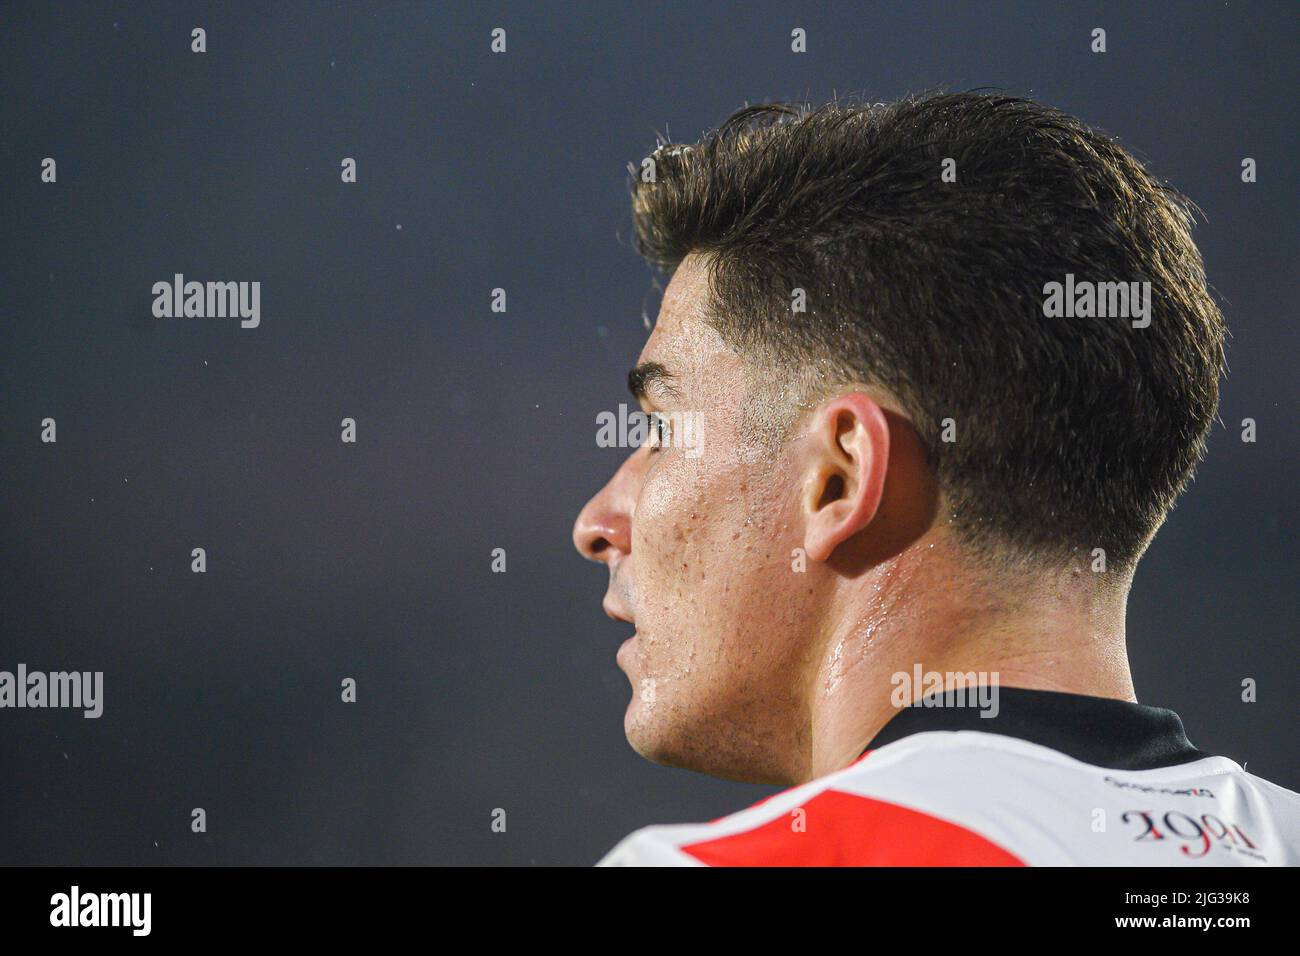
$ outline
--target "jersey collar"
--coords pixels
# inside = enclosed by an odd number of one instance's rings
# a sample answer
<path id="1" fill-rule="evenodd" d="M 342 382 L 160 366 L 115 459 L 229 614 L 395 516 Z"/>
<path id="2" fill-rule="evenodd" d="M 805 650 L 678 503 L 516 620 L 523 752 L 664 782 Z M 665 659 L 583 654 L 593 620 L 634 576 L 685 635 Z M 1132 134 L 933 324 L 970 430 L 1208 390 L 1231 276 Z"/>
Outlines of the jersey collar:
<path id="1" fill-rule="evenodd" d="M 973 731 L 1010 736 L 1054 749 L 1085 763 L 1122 770 L 1146 770 L 1180 764 L 1207 757 L 1188 741 L 1181 719 L 1174 711 L 1125 701 L 1067 693 L 998 686 L 996 716 L 983 717 L 979 708 L 964 705 L 960 690 L 932 696 L 898 711 L 862 751 L 874 750 L 913 734 L 935 731 Z"/>

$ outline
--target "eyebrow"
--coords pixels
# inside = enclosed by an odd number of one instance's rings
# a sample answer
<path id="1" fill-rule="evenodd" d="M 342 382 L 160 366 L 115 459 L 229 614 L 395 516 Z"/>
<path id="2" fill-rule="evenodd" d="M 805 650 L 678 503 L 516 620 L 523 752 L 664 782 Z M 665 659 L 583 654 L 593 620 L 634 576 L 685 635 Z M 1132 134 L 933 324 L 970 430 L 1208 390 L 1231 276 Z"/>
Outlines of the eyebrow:
<path id="1" fill-rule="evenodd" d="M 644 362 L 639 364 L 628 373 L 628 387 L 634 397 L 639 400 L 646 397 L 647 391 L 652 385 L 658 384 L 674 395 L 679 391 L 671 384 L 674 377 L 666 367 L 657 362 Z"/>

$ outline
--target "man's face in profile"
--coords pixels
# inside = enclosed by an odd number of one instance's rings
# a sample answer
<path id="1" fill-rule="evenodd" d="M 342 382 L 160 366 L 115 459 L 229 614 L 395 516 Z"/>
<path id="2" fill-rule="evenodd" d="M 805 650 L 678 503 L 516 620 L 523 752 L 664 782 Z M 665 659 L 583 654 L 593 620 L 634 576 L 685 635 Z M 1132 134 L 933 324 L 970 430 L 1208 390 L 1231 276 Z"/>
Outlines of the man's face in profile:
<path id="1" fill-rule="evenodd" d="M 665 293 L 657 323 L 637 362 L 644 382 L 642 410 L 675 419 L 688 414 L 699 420 L 701 441 L 695 448 L 682 448 L 673 440 L 636 449 L 577 517 L 574 541 L 582 555 L 607 564 L 611 577 L 603 607 L 610 616 L 635 623 L 636 632 L 618 651 L 617 660 L 632 684 L 632 699 L 625 716 L 625 731 L 632 746 L 647 759 L 724 776 L 773 782 L 788 779 L 792 768 L 774 766 L 772 753 L 799 753 L 801 693 L 813 663 L 797 635 L 809 595 L 801 595 L 791 568 L 792 550 L 802 544 L 797 523 L 799 479 L 782 451 L 762 452 L 745 420 L 753 402 L 753 371 L 703 318 L 708 279 L 700 257 L 691 254 L 679 265 Z"/>

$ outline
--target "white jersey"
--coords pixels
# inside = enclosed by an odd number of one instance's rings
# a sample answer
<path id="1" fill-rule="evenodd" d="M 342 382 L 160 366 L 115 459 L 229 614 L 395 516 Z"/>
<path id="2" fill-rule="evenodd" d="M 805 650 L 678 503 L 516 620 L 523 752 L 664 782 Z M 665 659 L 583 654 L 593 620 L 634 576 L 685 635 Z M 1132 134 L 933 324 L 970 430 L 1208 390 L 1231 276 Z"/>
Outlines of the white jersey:
<path id="1" fill-rule="evenodd" d="M 863 755 L 850 766 L 709 824 L 647 827 L 626 838 L 603 859 L 600 865 L 1029 866 L 1251 866 L 1300 864 L 1300 795 L 1249 773 L 1228 757 L 1203 755 L 1188 743 L 1176 713 L 1135 704 L 1047 692 L 1000 688 L 1008 721 L 983 729 L 922 729 L 930 726 L 987 727 L 972 711 L 906 709 L 891 721 Z"/>

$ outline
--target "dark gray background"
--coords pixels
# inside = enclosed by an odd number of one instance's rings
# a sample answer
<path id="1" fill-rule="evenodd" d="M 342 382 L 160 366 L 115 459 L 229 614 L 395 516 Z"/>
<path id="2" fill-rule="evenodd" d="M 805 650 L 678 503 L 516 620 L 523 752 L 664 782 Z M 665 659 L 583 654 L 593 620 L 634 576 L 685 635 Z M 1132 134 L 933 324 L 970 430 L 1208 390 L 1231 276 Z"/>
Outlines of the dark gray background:
<path id="1" fill-rule="evenodd" d="M 659 302 L 649 272 L 630 249 L 626 164 L 646 154 L 657 130 L 691 141 L 745 102 L 859 92 L 880 100 L 923 89 L 994 87 L 1053 103 L 1115 133 L 1205 209 L 1198 238 L 1233 331 L 1229 375 L 1208 462 L 1139 570 L 1128 625 L 1139 697 L 1180 710 L 1194 743 L 1299 789 L 1296 742 L 1296 289 L 1297 17 L 1295 4 L 659 4 L 6 4 L 0 8 L 0 225 L 0 474 L 3 482 L 1 668 L 105 670 L 105 715 L 96 722 L 69 711 L 0 711 L 0 863 L 589 863 L 639 824 L 717 817 L 771 792 L 644 764 L 624 742 L 620 720 L 630 692 L 613 656 L 629 629 L 599 611 L 606 575 L 571 551 L 570 523 L 625 453 L 595 446 L 595 414 L 627 400 L 623 383 Z M 178 272 L 199 280 L 261 280 L 262 327 L 243 331 L 234 319 L 153 319 L 151 285 Z M 788 52 L 792 27 L 808 29 L 810 53 Z M 489 31 L 506 27 L 510 52 L 490 55 Z M 359 703 L 339 703 L 342 677 L 359 680 Z M 358 159 L 359 183 L 340 183 L 341 157 Z M 359 421 L 358 445 L 339 442 L 342 417 Z M 1109 53 L 1088 52 L 1092 27 L 1108 30 Z M 58 445 L 38 441 L 43 417 L 58 419 Z M 1259 703 L 1239 702 L 1242 678 L 1259 680 Z M 508 290 L 509 313 L 489 312 L 491 288 Z M 192 27 L 207 28 L 208 53 L 189 53 Z M 58 159 L 58 184 L 38 181 L 44 156 Z M 189 810 L 207 809 L 209 833 L 191 834 Z M 1258 160 L 1259 183 L 1240 182 L 1241 157 Z M 1244 416 L 1259 421 L 1256 445 L 1237 439 Z M 490 573 L 492 548 L 508 549 L 508 573 Z M 189 572 L 195 546 L 209 551 L 208 574 Z M 494 807 L 508 810 L 508 833 L 489 831 Z"/>

